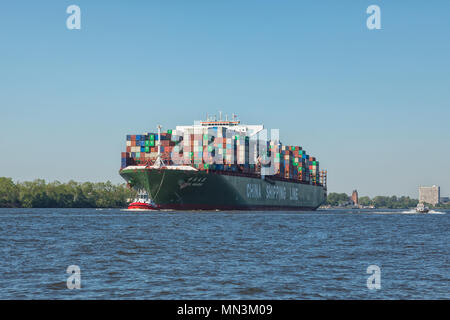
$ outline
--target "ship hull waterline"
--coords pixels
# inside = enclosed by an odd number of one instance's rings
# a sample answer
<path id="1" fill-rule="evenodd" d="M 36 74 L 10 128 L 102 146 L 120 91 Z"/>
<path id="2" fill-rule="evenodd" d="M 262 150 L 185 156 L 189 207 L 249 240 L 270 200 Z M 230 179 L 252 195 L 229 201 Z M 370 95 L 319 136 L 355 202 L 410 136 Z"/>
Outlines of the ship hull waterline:
<path id="1" fill-rule="evenodd" d="M 145 189 L 159 209 L 184 210 L 270 210 L 308 211 L 317 209 L 326 199 L 326 189 L 320 186 L 287 181 L 271 180 L 239 175 L 225 174 L 218 172 L 212 172 L 188 170 L 172 170 L 148 168 L 143 168 L 138 170 L 124 168 L 119 173 L 134 189 Z"/>

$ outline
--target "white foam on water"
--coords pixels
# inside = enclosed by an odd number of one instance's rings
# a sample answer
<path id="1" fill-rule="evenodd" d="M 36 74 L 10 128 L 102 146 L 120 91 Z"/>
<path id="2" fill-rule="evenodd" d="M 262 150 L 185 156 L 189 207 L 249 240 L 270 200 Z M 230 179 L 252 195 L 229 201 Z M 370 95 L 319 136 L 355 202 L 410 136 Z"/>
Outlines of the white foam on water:
<path id="1" fill-rule="evenodd" d="M 406 214 L 417 214 L 416 210 L 414 209 L 410 209 L 412 210 L 404 211 L 403 211 L 399 213 Z"/>
<path id="2" fill-rule="evenodd" d="M 437 211 L 433 210 L 431 210 L 427 213 L 430 214 L 446 214 L 446 212 Z"/>
<path id="3" fill-rule="evenodd" d="M 430 214 L 446 214 L 446 212 L 442 212 L 433 210 L 431 210 L 427 213 L 419 213 L 415 211 L 417 210 L 413 209 L 412 210 L 404 211 L 399 212 L 399 213 L 406 214 L 419 214 L 423 215 Z"/>

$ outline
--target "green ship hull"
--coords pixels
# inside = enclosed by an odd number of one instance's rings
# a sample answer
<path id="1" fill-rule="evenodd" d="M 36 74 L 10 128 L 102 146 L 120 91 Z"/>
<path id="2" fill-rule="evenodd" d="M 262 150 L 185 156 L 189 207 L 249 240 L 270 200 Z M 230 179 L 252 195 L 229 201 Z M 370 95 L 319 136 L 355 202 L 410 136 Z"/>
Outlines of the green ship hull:
<path id="1" fill-rule="evenodd" d="M 318 185 L 303 184 L 299 182 L 274 180 L 269 177 L 265 180 L 259 177 L 227 172 L 212 172 L 189 170 L 175 170 L 148 168 L 142 167 L 138 169 L 134 167 L 120 170 L 120 174 L 133 188 L 146 190 L 153 201 L 162 209 L 189 210 L 315 210 L 326 200 L 326 189 Z"/>

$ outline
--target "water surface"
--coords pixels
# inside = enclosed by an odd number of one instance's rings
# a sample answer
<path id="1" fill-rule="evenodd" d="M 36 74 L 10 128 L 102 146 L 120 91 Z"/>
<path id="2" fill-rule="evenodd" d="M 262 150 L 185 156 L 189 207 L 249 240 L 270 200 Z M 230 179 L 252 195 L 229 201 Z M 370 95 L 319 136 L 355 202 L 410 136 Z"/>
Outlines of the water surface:
<path id="1" fill-rule="evenodd" d="M 398 210 L 331 210 L 307 212 L 131 212 L 114 209 L 0 209 L 0 299 L 450 299 L 449 243 L 450 215 L 445 211 L 424 215 Z M 378 265 L 381 269 L 381 290 L 368 290 L 366 283 L 369 276 L 366 272 L 368 265 Z M 78 265 L 81 270 L 81 289 L 69 290 L 66 285 L 68 265 Z"/>

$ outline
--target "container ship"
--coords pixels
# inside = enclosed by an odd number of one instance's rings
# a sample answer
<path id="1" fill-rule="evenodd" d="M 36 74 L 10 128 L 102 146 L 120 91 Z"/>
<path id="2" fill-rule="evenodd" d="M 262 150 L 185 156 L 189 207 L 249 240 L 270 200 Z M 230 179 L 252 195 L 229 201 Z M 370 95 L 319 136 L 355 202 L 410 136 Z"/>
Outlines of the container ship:
<path id="1" fill-rule="evenodd" d="M 249 125 L 241 124 L 234 114 L 231 120 L 219 118 L 208 118 L 204 121 L 196 121 L 192 126 L 177 126 L 175 130 L 168 130 L 162 133 L 160 125 L 157 132 L 150 132 L 139 135 L 127 135 L 126 144 L 126 151 L 122 153 L 120 175 L 127 181 L 128 186 L 140 192 L 145 191 L 158 209 L 192 210 L 315 210 L 326 200 L 326 171 L 319 170 L 319 161 L 305 152 L 300 146 L 290 146 L 282 144 L 272 130 L 270 140 L 264 125 Z"/>

